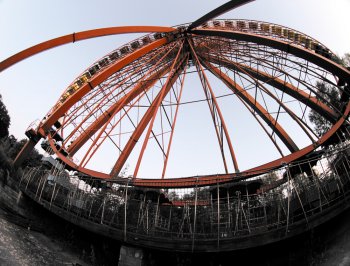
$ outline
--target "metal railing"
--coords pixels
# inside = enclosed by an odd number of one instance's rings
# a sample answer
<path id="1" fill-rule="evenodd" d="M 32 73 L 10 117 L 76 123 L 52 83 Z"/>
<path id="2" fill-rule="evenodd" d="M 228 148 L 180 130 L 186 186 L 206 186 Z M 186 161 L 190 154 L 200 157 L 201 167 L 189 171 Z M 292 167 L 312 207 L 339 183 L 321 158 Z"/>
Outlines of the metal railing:
<path id="1" fill-rule="evenodd" d="M 87 220 L 97 225 L 102 225 L 121 232 L 125 239 L 129 234 L 147 237 L 156 241 L 164 239 L 173 241 L 182 240 L 192 241 L 192 249 L 202 240 L 210 240 L 219 242 L 225 239 L 232 239 L 267 233 L 273 230 L 283 230 L 287 236 L 296 225 L 301 224 L 307 229 L 312 221 L 345 201 L 349 195 L 350 183 L 350 171 L 349 148 L 345 146 L 324 154 L 318 158 L 292 165 L 286 165 L 281 168 L 249 180 L 237 183 L 220 184 L 212 186 L 165 190 L 135 187 L 129 186 L 126 181 L 122 184 L 106 181 L 103 188 L 98 188 L 92 184 L 93 179 L 80 179 L 75 176 L 71 176 L 64 170 L 60 172 L 56 169 L 46 170 L 30 168 L 26 170 L 20 181 L 20 188 L 37 202 L 42 203 L 49 209 L 54 207 L 69 214 L 77 219 Z M 261 193 L 252 193 L 249 184 L 260 181 L 266 186 L 268 183 L 279 182 L 280 186 Z"/>

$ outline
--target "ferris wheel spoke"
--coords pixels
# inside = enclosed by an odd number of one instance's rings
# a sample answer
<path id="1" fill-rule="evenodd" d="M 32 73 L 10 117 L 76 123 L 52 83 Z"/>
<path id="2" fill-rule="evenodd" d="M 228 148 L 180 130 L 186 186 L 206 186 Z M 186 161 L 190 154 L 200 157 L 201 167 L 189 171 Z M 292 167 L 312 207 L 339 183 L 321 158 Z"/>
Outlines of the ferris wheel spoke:
<path id="1" fill-rule="evenodd" d="M 236 157 L 234 151 L 230 136 L 228 132 L 226 124 L 215 95 L 210 84 L 202 66 L 195 51 L 191 42 L 189 42 L 191 49 L 192 56 L 195 60 L 195 65 L 205 94 L 214 125 L 215 130 L 219 144 L 221 154 L 226 174 L 228 173 L 228 169 L 226 160 L 224 152 L 224 142 L 223 135 L 219 130 L 223 130 L 229 149 L 234 168 L 236 172 L 239 172 L 239 169 Z"/>
<path id="2" fill-rule="evenodd" d="M 253 76 L 251 71 L 246 71 L 245 67 L 249 67 L 247 66 L 243 66 L 237 63 L 231 62 L 230 61 L 229 67 L 230 65 L 230 69 L 236 70 L 239 72 L 244 74 L 249 77 L 249 79 L 244 77 L 243 77 L 246 81 L 255 83 L 259 89 L 265 93 L 275 101 L 276 101 L 279 107 L 278 112 L 275 121 L 276 124 L 282 107 L 288 115 L 293 119 L 309 138 L 314 144 L 315 140 L 314 139 L 309 132 L 310 128 L 305 126 L 305 125 L 304 121 L 300 118 L 289 108 L 283 103 L 283 99 L 282 99 L 277 98 L 272 92 L 257 79 Z M 221 61 L 222 66 L 223 65 L 227 66 L 226 61 L 224 65 Z M 264 73 L 260 71 L 262 75 Z M 283 98 L 283 94 L 282 93 L 282 98 Z"/>
<path id="3" fill-rule="evenodd" d="M 256 120 L 260 126 L 269 138 L 276 148 L 281 156 L 283 157 L 284 155 L 282 150 L 279 146 L 275 139 L 272 136 L 265 126 L 260 120 L 258 115 L 257 114 L 245 101 L 241 100 L 241 101 L 243 104 L 251 114 Z"/>
<path id="4" fill-rule="evenodd" d="M 272 129 L 279 137 L 286 146 L 292 153 L 299 150 L 297 146 L 286 131 L 282 127 L 263 107 L 258 101 L 255 101 L 255 99 L 234 81 L 228 76 L 223 73 L 218 69 L 206 61 L 201 63 L 206 66 L 208 70 L 221 80 L 234 92 L 244 101 L 258 113 L 261 117 Z"/>
<path id="5" fill-rule="evenodd" d="M 147 110 L 136 128 L 133 132 L 129 140 L 125 146 L 121 154 L 112 169 L 110 175 L 113 177 L 118 176 L 127 159 L 141 136 L 147 126 L 150 122 L 155 116 L 155 114 L 158 110 L 160 104 L 174 83 L 185 66 L 187 62 L 187 58 L 182 58 L 176 68 L 175 72 L 170 71 L 168 78 L 169 82 L 166 83 L 153 101 L 151 106 Z M 140 166 L 141 158 L 139 155 L 138 164 Z M 151 128 L 152 130 L 151 124 L 148 131 L 150 133 Z"/>
<path id="6" fill-rule="evenodd" d="M 118 120 L 107 130 L 106 126 L 101 130 L 100 131 L 99 135 L 96 137 L 83 158 L 80 164 L 80 166 L 86 167 L 86 166 L 89 162 L 93 156 L 98 150 L 98 149 L 104 142 L 107 138 L 111 139 L 110 135 L 114 129 L 116 127 L 121 124 L 122 119 L 125 117 L 129 118 L 134 127 L 135 129 L 136 127 L 130 117 L 129 117 L 128 112 L 133 109 L 133 108 L 145 94 L 146 94 L 147 90 L 144 90 L 138 97 L 134 102 L 134 103 L 130 104 L 126 110 L 125 109 L 124 107 L 120 108 L 124 111 L 124 114 L 120 116 Z M 122 152 L 120 146 L 116 145 L 119 151 Z M 103 137 L 102 135 L 103 131 L 105 133 Z M 121 136 L 118 137 L 121 138 Z M 107 126 L 108 122 L 106 125 Z"/>
<path id="7" fill-rule="evenodd" d="M 137 84 L 137 85 L 124 96 L 121 98 L 107 110 L 104 112 L 81 134 L 79 136 L 70 146 L 68 150 L 69 154 L 72 156 L 85 144 L 87 140 L 91 137 L 104 125 L 106 126 L 100 131 L 102 135 L 102 133 L 109 122 L 114 116 L 114 115 L 120 111 L 122 107 L 129 103 L 143 91 L 149 90 L 157 81 L 161 77 L 166 74 L 169 70 L 168 66 L 166 65 L 159 69 L 157 69 L 158 64 L 154 64 L 153 66 L 144 76 Z M 162 59 L 167 56 L 171 50 L 164 54 L 161 58 Z M 150 74 L 152 75 L 146 79 L 146 76 Z"/>
<path id="8" fill-rule="evenodd" d="M 124 69 L 119 74 L 114 76 L 112 81 L 109 81 L 106 85 L 105 82 L 101 84 L 97 90 L 95 90 L 93 95 L 85 100 L 81 105 L 72 112 L 66 122 L 66 125 L 69 125 L 69 122 L 80 109 L 86 108 L 88 102 L 95 98 L 99 94 L 103 94 L 103 97 L 97 101 L 89 115 L 86 115 L 79 124 L 75 127 L 67 138 L 64 139 L 66 144 L 74 135 L 80 129 L 83 131 L 82 134 L 86 134 L 86 132 L 91 132 L 91 128 L 85 130 L 81 128 L 91 116 L 93 114 L 99 110 L 101 106 L 106 105 L 106 103 L 110 101 L 110 97 L 117 98 L 122 94 L 126 94 L 126 90 L 131 87 L 133 87 L 131 83 L 123 87 L 121 86 L 126 83 L 130 77 L 141 72 L 142 67 L 146 66 L 159 54 L 155 54 L 143 62 L 136 68 L 132 65 L 128 66 Z M 105 94 L 105 88 L 109 88 L 111 85 L 113 89 L 108 89 L 110 90 Z M 110 84 L 115 80 L 119 78 L 121 79 L 115 84 Z M 141 75 L 140 78 L 141 80 L 145 78 L 145 75 Z M 117 94 L 114 92 L 118 90 Z"/>
<path id="9" fill-rule="evenodd" d="M 133 178 L 135 179 L 137 176 L 141 162 L 149 140 L 150 135 L 152 131 L 154 122 L 156 118 L 159 109 L 164 99 L 169 92 L 176 81 L 179 77 L 184 68 L 188 62 L 188 56 L 184 57 L 183 55 L 184 53 L 183 51 L 184 45 L 183 43 L 177 54 L 170 69 L 170 73 L 165 83 L 159 93 L 157 97 L 159 99 L 155 99 L 151 106 L 151 109 L 155 109 L 150 113 L 153 113 L 150 120 L 148 124 L 149 124 L 141 150 L 139 154 L 137 162 L 134 171 Z M 143 131 L 144 129 L 141 128 L 141 131 Z M 137 129 L 134 130 L 137 131 Z"/>
<path id="10" fill-rule="evenodd" d="M 295 56 L 306 60 L 328 71 L 336 76 L 341 79 L 346 81 L 349 77 L 350 71 L 345 68 L 340 66 L 335 62 L 324 57 L 318 54 L 293 44 L 289 43 L 276 39 L 255 34 L 236 31 L 223 30 L 215 29 L 203 29 L 199 30 L 193 30 L 192 33 L 197 35 L 204 36 L 214 36 L 221 37 L 233 40 L 245 41 L 267 46 L 273 48 L 286 52 L 286 54 L 291 54 Z"/>
<path id="11" fill-rule="evenodd" d="M 184 86 L 184 82 L 186 75 L 186 69 L 184 69 L 183 77 L 182 77 L 181 81 L 181 85 L 180 90 L 178 95 L 176 97 L 176 94 L 174 93 L 176 101 L 176 108 L 172 124 L 170 125 L 171 127 L 171 131 L 170 135 L 167 149 L 163 165 L 163 167 L 161 179 L 164 179 L 167 167 L 167 165 L 171 149 L 172 142 L 175 130 L 176 123 L 178 114 L 179 106 L 180 108 L 180 103 Z"/>
<path id="12" fill-rule="evenodd" d="M 312 96 L 296 87 L 286 81 L 267 73 L 252 67 L 224 58 L 216 53 L 217 56 L 206 56 L 205 54 L 200 56 L 206 59 L 213 63 L 224 66 L 232 70 L 237 70 L 241 72 L 245 73 L 249 75 L 253 78 L 270 85 L 281 91 L 286 93 L 296 99 L 299 100 L 306 105 L 317 112 L 331 122 L 335 122 L 338 115 L 335 111 L 322 102 L 317 98 Z"/>
<path id="13" fill-rule="evenodd" d="M 162 38 L 147 45 L 129 54 L 120 60 L 111 65 L 101 72 L 92 78 L 89 82 L 84 84 L 81 88 L 72 95 L 61 105 L 55 110 L 50 115 L 40 126 L 39 133 L 45 136 L 47 131 L 51 128 L 52 125 L 78 101 L 88 93 L 93 88 L 100 84 L 114 73 L 121 69 L 135 60 L 156 48 L 161 46 L 167 43 L 169 41 L 165 38 Z"/>
<path id="14" fill-rule="evenodd" d="M 68 150 L 69 154 L 72 156 L 85 144 L 87 140 L 91 137 L 100 129 L 100 134 L 96 138 L 98 139 L 99 137 L 104 131 L 108 124 L 114 116 L 117 113 L 126 105 L 128 104 L 144 91 L 148 91 L 157 81 L 161 76 L 165 74 L 169 71 L 167 67 L 163 67 L 163 69 L 159 70 L 155 73 L 151 75 L 148 79 L 141 81 L 126 95 L 119 100 L 111 106 L 90 125 L 70 146 Z M 100 128 L 105 125 L 102 129 Z"/>

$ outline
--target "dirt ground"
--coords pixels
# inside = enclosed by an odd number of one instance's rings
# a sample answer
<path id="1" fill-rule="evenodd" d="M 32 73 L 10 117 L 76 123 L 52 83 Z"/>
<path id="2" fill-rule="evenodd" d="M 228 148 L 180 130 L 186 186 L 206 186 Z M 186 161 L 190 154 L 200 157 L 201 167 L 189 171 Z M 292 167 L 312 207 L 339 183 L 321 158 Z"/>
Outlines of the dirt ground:
<path id="1" fill-rule="evenodd" d="M 90 265 L 80 260 L 79 256 L 68 246 L 64 243 L 51 239 L 44 235 L 29 228 L 24 228 L 9 221 L 7 217 L 6 212 L 0 209 L 0 265 L 4 266 L 35 265 Z"/>

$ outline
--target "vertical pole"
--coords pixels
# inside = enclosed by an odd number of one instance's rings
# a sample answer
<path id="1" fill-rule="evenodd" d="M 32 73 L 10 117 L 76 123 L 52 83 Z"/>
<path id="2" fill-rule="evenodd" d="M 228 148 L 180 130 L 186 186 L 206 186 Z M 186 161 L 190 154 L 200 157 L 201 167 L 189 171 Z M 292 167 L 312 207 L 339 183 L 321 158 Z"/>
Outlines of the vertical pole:
<path id="1" fill-rule="evenodd" d="M 124 211 L 124 241 L 126 241 L 127 237 L 127 204 L 128 190 L 129 178 L 126 185 L 125 194 Z"/>
<path id="2" fill-rule="evenodd" d="M 57 183 L 55 182 L 52 194 L 50 202 L 50 205 L 49 209 L 51 209 L 51 207 L 54 196 Z"/>
<path id="3" fill-rule="evenodd" d="M 194 245 L 196 230 L 196 223 L 197 207 L 197 192 L 198 186 L 197 188 L 197 184 L 196 182 L 195 193 L 195 201 L 194 218 L 193 225 L 192 242 L 192 253 L 194 250 Z M 197 177 L 197 181 L 198 183 L 198 179 Z"/>
<path id="4" fill-rule="evenodd" d="M 103 224 L 104 214 L 105 210 L 106 196 L 104 196 L 102 210 L 100 224 Z"/>
<path id="5" fill-rule="evenodd" d="M 172 205 L 171 204 L 170 209 L 169 213 L 170 211 L 169 215 L 168 230 L 169 232 L 171 225 L 172 211 Z"/>
<path id="6" fill-rule="evenodd" d="M 217 183 L 217 247 L 219 250 L 220 238 L 220 207 L 219 200 L 220 202 L 219 191 L 219 183 Z"/>
<path id="7" fill-rule="evenodd" d="M 300 196 L 298 192 L 298 190 L 296 186 L 294 186 L 295 190 L 297 196 L 301 207 L 307 224 L 308 226 L 308 222 L 307 215 L 304 208 L 303 202 L 301 200 Z M 294 182 L 292 179 L 291 182 L 292 180 L 294 184 Z"/>
<path id="8" fill-rule="evenodd" d="M 338 179 L 340 184 L 340 186 L 344 196 L 345 198 L 345 194 L 343 182 L 342 182 L 339 174 L 336 168 L 335 163 L 334 165 L 331 161 L 330 163 L 329 157 L 327 157 L 327 160 L 329 164 L 334 170 L 336 174 L 336 179 Z"/>
<path id="9" fill-rule="evenodd" d="M 210 210 L 211 208 L 210 215 L 210 219 L 211 233 L 213 233 L 213 229 L 214 215 L 213 199 L 213 196 L 211 192 L 210 194 L 210 208 L 211 206 Z"/>
<path id="10" fill-rule="evenodd" d="M 346 166 L 343 160 L 342 163 L 344 167 L 348 181 L 346 182 L 349 182 L 350 181 L 350 177 Z M 345 158 L 344 156 L 345 160 L 347 160 L 346 156 Z"/>
<path id="11" fill-rule="evenodd" d="M 280 222 L 280 217 L 281 205 L 281 201 L 279 197 L 278 202 L 277 209 L 278 207 L 277 212 L 278 212 L 277 215 L 277 228 L 279 228 Z"/>
<path id="12" fill-rule="evenodd" d="M 287 213 L 286 230 L 286 236 L 288 233 L 289 224 L 290 208 L 290 180 L 289 174 L 289 170 L 288 166 L 289 168 L 288 164 L 286 168 L 287 173 L 288 185 L 288 190 L 287 188 L 288 193 L 287 194 L 288 197 L 287 202 Z"/>
<path id="13" fill-rule="evenodd" d="M 250 220 L 250 206 L 249 195 L 247 187 L 247 183 L 245 188 L 246 188 L 247 205 L 247 222 L 249 228 Z"/>
<path id="14" fill-rule="evenodd" d="M 158 215 L 159 209 L 160 197 L 160 193 L 159 193 L 157 201 L 157 205 L 156 212 L 155 216 L 154 227 L 156 227 L 158 223 Z"/>
<path id="15" fill-rule="evenodd" d="M 228 215 L 228 228 L 231 228 L 231 213 L 230 208 L 229 189 L 227 189 L 227 203 L 228 207 L 227 205 Z M 231 231 L 230 229 L 229 231 Z"/>

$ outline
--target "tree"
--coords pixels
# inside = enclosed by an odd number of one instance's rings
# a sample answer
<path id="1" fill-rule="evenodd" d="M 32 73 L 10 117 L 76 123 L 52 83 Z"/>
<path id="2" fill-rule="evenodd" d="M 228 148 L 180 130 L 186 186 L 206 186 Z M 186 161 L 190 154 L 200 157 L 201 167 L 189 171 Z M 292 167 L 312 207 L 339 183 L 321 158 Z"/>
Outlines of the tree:
<path id="1" fill-rule="evenodd" d="M 42 155 L 35 149 L 33 149 L 30 153 L 28 157 L 24 160 L 21 166 L 22 168 L 29 167 L 37 167 L 41 165 L 41 163 Z M 21 139 L 23 140 L 17 141 L 12 145 L 12 146 L 8 153 L 8 156 L 13 160 L 15 159 L 17 155 L 21 150 L 26 143 L 28 141 L 25 139 Z"/>
<path id="2" fill-rule="evenodd" d="M 318 94 L 323 98 L 320 100 L 327 104 L 330 103 L 330 104 L 333 108 L 337 110 L 341 110 L 340 94 L 338 88 L 335 87 L 327 84 L 323 82 L 317 82 L 316 86 L 318 89 Z M 325 133 L 331 128 L 332 124 L 326 119 L 317 112 L 313 110 L 311 110 L 309 116 L 310 122 L 314 124 L 315 133 L 321 136 Z"/>
<path id="3" fill-rule="evenodd" d="M 6 107 L 2 100 L 2 96 L 0 94 L 0 139 L 8 136 L 9 135 L 10 117 L 9 115 Z"/>
<path id="4" fill-rule="evenodd" d="M 328 105 L 330 105 L 333 109 L 341 111 L 342 109 L 341 93 L 338 87 L 333 86 L 326 83 L 322 81 L 319 81 L 315 84 L 318 89 L 318 94 L 319 95 L 315 96 Z M 310 122 L 314 124 L 315 133 L 321 136 L 327 132 L 331 128 L 332 124 L 317 112 L 311 109 L 309 116 Z M 345 67 L 350 68 L 350 53 L 346 53 L 343 58 L 339 58 L 335 61 Z"/>

